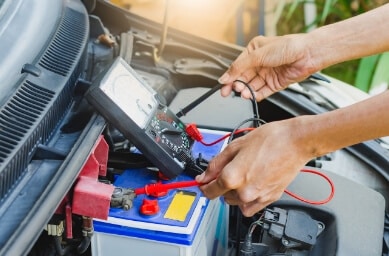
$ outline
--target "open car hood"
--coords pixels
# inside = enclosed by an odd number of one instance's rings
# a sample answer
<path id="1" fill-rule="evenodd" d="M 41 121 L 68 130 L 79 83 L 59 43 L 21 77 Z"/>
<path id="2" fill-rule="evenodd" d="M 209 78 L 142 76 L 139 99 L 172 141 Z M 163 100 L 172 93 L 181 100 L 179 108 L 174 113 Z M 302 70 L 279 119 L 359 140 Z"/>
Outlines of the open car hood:
<path id="1" fill-rule="evenodd" d="M 133 163 L 114 161 L 115 153 L 130 149 L 134 146 L 116 129 L 115 124 L 108 122 L 85 100 L 84 93 L 107 69 L 114 59 L 120 56 L 158 93 L 166 106 L 177 112 L 195 98 L 199 97 L 217 84 L 217 79 L 242 50 L 239 46 L 212 41 L 177 30 L 168 27 L 163 53 L 159 55 L 163 25 L 141 17 L 104 1 L 44 0 L 51 11 L 42 8 L 42 3 L 27 4 L 20 0 L 6 1 L 11 12 L 1 17 L 0 23 L 5 32 L 0 33 L 0 40 L 8 45 L 0 51 L 0 76 L 4 82 L 0 90 L 0 126 L 0 185 L 0 255 L 40 255 L 46 252 L 68 254 L 77 247 L 85 246 L 80 254 L 91 253 L 90 240 L 78 237 L 81 215 L 71 211 L 74 190 L 98 141 L 103 136 L 109 146 L 109 156 L 105 168 L 109 172 L 98 178 L 110 183 L 121 173 L 116 170 L 128 165 L 151 164 L 147 159 L 142 158 Z M 389 188 L 389 156 L 384 140 L 378 139 L 361 143 L 312 160 L 309 167 L 325 171 L 337 184 L 336 199 L 328 205 L 322 206 L 305 205 L 284 196 L 270 207 L 278 214 L 290 213 L 320 220 L 327 228 L 317 238 L 317 244 L 307 251 L 306 247 L 297 250 L 298 255 L 384 255 L 388 239 L 387 216 Z M 306 80 L 272 96 L 258 104 L 261 118 L 268 122 L 309 114 L 319 114 L 364 99 L 367 95 L 346 84 L 326 76 L 330 83 L 315 78 Z M 233 95 L 228 98 L 221 98 L 216 92 L 180 119 L 185 123 L 195 122 L 202 128 L 226 132 L 233 130 L 240 121 L 252 115 L 251 103 Z M 59 227 L 53 224 L 59 219 L 74 225 L 74 237 L 70 240 L 68 228 L 64 241 L 47 237 L 48 227 Z M 243 217 L 232 207 L 229 221 L 231 229 L 227 234 L 231 240 L 244 238 L 234 236 L 238 230 L 244 229 L 250 220 Z M 303 177 L 290 186 L 296 191 L 321 197 L 324 192 L 310 188 L 311 179 Z M 273 249 L 279 245 L 279 241 L 274 242 L 270 235 L 262 242 Z M 42 17 L 29 24 L 24 21 L 33 17 Z M 72 244 L 69 251 L 60 246 Z M 24 34 L 23 41 L 16 31 Z M 231 251 L 240 246 L 236 242 Z M 305 230 L 295 231 L 300 235 Z M 71 216 L 70 221 L 63 216 Z"/>

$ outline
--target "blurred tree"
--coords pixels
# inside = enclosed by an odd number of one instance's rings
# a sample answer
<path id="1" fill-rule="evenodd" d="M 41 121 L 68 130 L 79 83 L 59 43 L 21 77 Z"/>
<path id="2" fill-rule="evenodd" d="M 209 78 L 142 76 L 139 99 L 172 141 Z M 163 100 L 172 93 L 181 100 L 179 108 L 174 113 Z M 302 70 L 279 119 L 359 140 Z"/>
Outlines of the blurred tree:
<path id="1" fill-rule="evenodd" d="M 281 35 L 285 34 L 307 32 L 312 28 L 329 24 L 349 18 L 370 10 L 386 3 L 389 3 L 389 0 L 296 0 L 288 1 L 282 0 L 278 2 L 282 7 L 282 12 L 277 21 L 277 34 Z M 387 67 L 389 67 L 389 58 L 386 53 L 381 55 L 372 56 L 356 60 L 349 61 L 332 66 L 322 71 L 324 73 L 346 82 L 354 85 L 367 92 L 372 91 L 376 92 L 377 88 L 385 89 L 389 81 L 389 72 Z M 314 4 L 316 8 L 312 9 L 316 11 L 311 22 L 307 22 L 305 12 L 308 10 L 303 8 L 308 4 Z"/>

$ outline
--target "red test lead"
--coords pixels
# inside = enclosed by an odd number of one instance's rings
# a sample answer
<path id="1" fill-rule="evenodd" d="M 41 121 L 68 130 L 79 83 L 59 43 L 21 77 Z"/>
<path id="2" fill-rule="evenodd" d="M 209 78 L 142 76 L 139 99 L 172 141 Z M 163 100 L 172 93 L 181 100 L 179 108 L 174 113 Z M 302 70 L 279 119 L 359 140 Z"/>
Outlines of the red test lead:
<path id="1" fill-rule="evenodd" d="M 201 184 L 196 181 L 197 180 L 192 180 L 190 181 L 184 181 L 168 183 L 156 183 L 148 184 L 143 187 L 135 189 L 134 191 L 136 195 L 144 194 L 153 196 L 158 197 L 162 195 L 166 195 L 169 189 L 177 189 L 187 187 L 198 186 Z"/>
<path id="2" fill-rule="evenodd" d="M 143 194 L 150 195 L 156 197 L 160 197 L 166 195 L 169 189 L 177 189 L 187 187 L 203 185 L 195 180 L 191 180 L 189 181 L 184 181 L 168 183 L 156 183 L 148 184 L 143 187 L 135 189 L 134 192 L 137 195 Z M 327 176 L 319 171 L 307 169 L 304 169 L 300 171 L 314 174 L 322 177 L 329 183 L 330 187 L 330 194 L 325 200 L 319 201 L 314 201 L 303 198 L 287 190 L 284 191 L 284 192 L 298 200 L 309 204 L 318 205 L 325 204 L 332 200 L 334 196 L 335 191 L 335 187 L 331 179 Z"/>

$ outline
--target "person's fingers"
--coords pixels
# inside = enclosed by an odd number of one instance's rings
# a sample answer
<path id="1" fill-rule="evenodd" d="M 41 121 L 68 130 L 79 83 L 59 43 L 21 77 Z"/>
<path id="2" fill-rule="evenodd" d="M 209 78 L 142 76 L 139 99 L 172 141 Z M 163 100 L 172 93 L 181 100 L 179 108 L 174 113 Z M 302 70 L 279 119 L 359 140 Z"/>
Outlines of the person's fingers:
<path id="1" fill-rule="evenodd" d="M 247 87 L 241 82 L 238 81 L 241 81 L 246 82 L 252 80 L 256 75 L 255 71 L 252 69 L 249 70 L 246 70 L 246 71 L 242 73 L 242 75 L 229 84 L 224 84 L 221 89 L 221 95 L 224 97 L 229 96 L 232 91 L 233 90 L 240 93 L 242 91 Z"/>
<path id="2" fill-rule="evenodd" d="M 251 80 L 249 84 L 250 84 L 250 85 L 254 91 L 258 91 L 260 89 L 264 86 L 266 85 L 266 81 L 260 76 L 257 76 L 255 77 Z"/>
<path id="3" fill-rule="evenodd" d="M 272 203 L 280 198 L 282 193 L 270 193 L 272 194 L 261 195 L 254 200 L 250 202 L 246 203 L 238 203 L 239 207 L 240 208 L 243 215 L 247 217 L 250 217 L 257 213 Z"/>
<path id="4" fill-rule="evenodd" d="M 242 92 L 246 87 L 245 83 L 247 84 L 252 82 L 249 81 L 252 81 L 256 76 L 257 78 L 257 74 L 255 70 L 256 69 L 249 69 L 245 71 L 233 82 L 233 87 L 236 92 Z"/>
<path id="5" fill-rule="evenodd" d="M 228 191 L 229 189 L 225 187 L 223 183 L 218 182 L 218 179 L 217 179 L 210 181 L 210 182 L 200 186 L 200 188 L 204 195 L 209 199 L 214 199 L 222 195 Z"/>
<path id="6" fill-rule="evenodd" d="M 254 92 L 254 96 L 250 93 L 252 92 L 247 88 L 247 86 L 243 86 L 245 87 L 241 92 L 241 96 L 246 99 L 253 99 L 251 98 L 257 99 L 256 95 L 256 91 L 260 90 L 262 88 L 266 85 L 266 83 L 261 77 L 257 76 L 255 78 L 250 81 L 248 85 L 252 90 Z"/>
<path id="7" fill-rule="evenodd" d="M 239 187 L 242 185 L 244 177 L 240 174 L 239 170 L 246 168 L 241 165 L 242 159 L 237 159 L 237 153 L 240 149 L 239 138 L 231 143 L 218 155 L 213 159 L 210 162 L 207 169 L 203 174 L 196 178 L 197 181 L 204 184 L 199 187 L 207 198 L 214 198 L 224 194 L 229 191 Z"/>
<path id="8" fill-rule="evenodd" d="M 280 198 L 282 192 L 274 192 L 278 190 L 267 190 L 263 189 L 258 191 L 251 190 L 249 185 L 226 192 L 223 196 L 226 203 L 230 205 L 238 205 L 245 216 L 249 217 L 253 215 L 261 210 L 273 202 Z"/>
<path id="9" fill-rule="evenodd" d="M 268 37 L 258 36 L 251 40 L 249 44 L 233 62 L 225 73 L 218 79 L 221 84 L 231 84 L 246 71 L 251 69 L 255 70 L 255 69 L 259 70 L 263 68 L 275 68 L 290 64 L 294 64 L 299 60 L 304 59 L 304 44 L 295 44 L 296 41 L 300 42 L 302 40 L 294 40 L 299 37 L 295 35 L 294 36 Z M 317 70 L 313 67 L 308 69 L 309 70 Z M 311 72 L 306 71 L 307 74 Z"/>
<path id="10" fill-rule="evenodd" d="M 260 71 L 259 72 L 259 76 L 257 76 L 264 80 L 263 81 L 263 86 L 256 88 L 256 101 L 260 101 L 275 93 L 276 92 L 283 90 L 289 83 L 289 81 L 286 82 L 284 77 L 282 76 L 277 75 L 275 71 L 273 70 L 262 70 Z M 262 82 L 255 82 L 257 83 L 252 83 L 255 84 L 259 84 Z"/>
<path id="11" fill-rule="evenodd" d="M 239 80 L 244 82 L 249 83 L 256 77 L 258 76 L 257 69 L 255 68 L 252 68 L 242 71 L 241 75 L 240 75 L 234 82 L 235 85 Z"/>
<path id="12" fill-rule="evenodd" d="M 242 213 L 245 217 L 250 217 L 257 213 L 266 207 L 271 202 L 266 202 L 264 203 L 260 201 L 255 201 L 248 203 L 244 204 L 240 204 L 239 207 Z"/>
<path id="13" fill-rule="evenodd" d="M 244 216 L 250 217 L 264 208 L 268 205 L 275 201 L 274 199 L 265 195 L 261 195 L 261 193 L 256 193 L 254 194 L 256 198 L 254 198 L 251 201 L 247 202 L 241 199 L 242 195 L 241 195 L 236 191 L 238 190 L 233 190 L 229 191 L 223 195 L 224 199 L 225 202 L 230 205 L 238 205 L 242 212 Z"/>
<path id="14" fill-rule="evenodd" d="M 257 91 L 255 93 L 256 101 L 259 102 L 264 99 L 268 97 L 273 94 L 274 94 L 274 91 L 269 88 L 270 87 L 265 86 L 263 87 Z"/>
<path id="15" fill-rule="evenodd" d="M 268 36 L 267 37 L 259 35 L 259 36 L 254 37 L 248 44 L 247 48 L 252 51 L 261 47 L 265 46 L 265 45 L 270 43 L 276 39 L 276 37 Z"/>
<path id="16" fill-rule="evenodd" d="M 243 194 L 242 193 L 237 191 L 242 189 L 235 189 L 229 191 L 222 195 L 227 203 L 231 205 L 240 205 L 249 203 L 257 199 L 257 195 L 255 192 L 248 196 Z"/>
<path id="17" fill-rule="evenodd" d="M 243 83 L 239 81 L 244 81 L 245 79 L 239 77 L 238 79 L 234 81 L 233 86 L 234 91 L 238 92 L 238 93 L 242 92 L 245 88 L 245 87 L 244 83 Z"/>
<path id="18" fill-rule="evenodd" d="M 239 187 L 243 185 L 243 179 L 238 172 L 239 168 L 236 166 L 234 161 L 232 161 L 226 165 L 218 177 L 210 182 L 204 185 L 200 186 L 200 188 L 206 197 L 212 199 L 225 194 L 229 191 Z"/>
<path id="19" fill-rule="evenodd" d="M 232 91 L 232 84 L 225 84 L 221 87 L 220 92 L 223 97 L 226 97 L 230 95 Z"/>
<path id="20" fill-rule="evenodd" d="M 243 51 L 237 58 L 230 66 L 227 70 L 218 80 L 219 83 L 224 84 L 230 84 L 234 82 L 237 78 L 241 76 L 242 72 L 243 72 L 251 68 L 255 62 L 253 59 L 255 56 L 250 55 L 247 49 L 244 49 Z"/>
<path id="21" fill-rule="evenodd" d="M 258 36 L 252 39 L 248 45 L 235 60 L 230 66 L 226 72 L 218 79 L 218 83 L 226 85 L 221 89 L 221 96 L 227 96 L 231 93 L 232 89 L 236 90 L 238 92 L 245 90 L 244 86 L 238 83 L 234 83 L 235 80 L 239 79 L 243 81 L 248 82 L 255 78 L 258 74 L 257 75 L 257 70 L 261 68 L 265 61 L 264 56 L 266 56 L 266 50 L 262 50 L 262 46 L 263 47 L 275 40 L 271 37 Z"/>
<path id="22" fill-rule="evenodd" d="M 231 190 L 227 192 L 223 195 L 223 197 L 225 202 L 230 205 L 237 205 L 242 202 L 240 202 L 236 193 L 236 190 Z"/>
<path id="23" fill-rule="evenodd" d="M 224 166 L 230 162 L 234 157 L 238 149 L 235 147 L 230 145 L 233 143 L 231 143 L 221 152 L 210 161 L 207 168 L 205 172 L 204 172 L 200 175 L 196 176 L 196 180 L 197 182 L 205 184 L 210 182 L 219 176 L 220 172 L 223 170 Z"/>

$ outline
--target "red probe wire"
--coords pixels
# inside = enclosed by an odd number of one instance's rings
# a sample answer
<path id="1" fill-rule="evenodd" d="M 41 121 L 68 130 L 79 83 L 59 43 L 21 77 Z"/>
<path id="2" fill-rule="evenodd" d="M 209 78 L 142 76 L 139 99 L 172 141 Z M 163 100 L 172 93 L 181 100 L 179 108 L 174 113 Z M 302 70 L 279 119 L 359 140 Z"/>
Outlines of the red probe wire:
<path id="1" fill-rule="evenodd" d="M 184 181 L 168 183 L 156 183 L 148 184 L 143 187 L 135 189 L 134 191 L 136 195 L 144 194 L 156 196 L 161 194 L 165 194 L 171 189 L 177 189 L 187 187 L 198 186 L 203 185 L 195 180 L 189 181 Z M 324 204 L 328 202 L 333 198 L 335 191 L 335 187 L 331 179 L 326 175 L 318 171 L 308 169 L 304 169 L 300 171 L 302 172 L 311 173 L 323 177 L 329 184 L 331 188 L 331 192 L 329 196 L 325 199 L 321 201 L 315 201 L 306 199 L 291 192 L 287 190 L 284 190 L 285 193 L 298 200 L 310 204 L 315 205 L 319 205 Z"/>
<path id="2" fill-rule="evenodd" d="M 198 141 L 201 143 L 206 146 L 211 146 L 216 144 L 224 140 L 233 134 L 231 133 L 229 133 L 212 142 L 208 143 L 203 141 L 204 140 Z M 236 135 L 243 132 L 248 131 L 250 131 L 256 128 L 242 128 L 244 129 L 239 129 L 234 132 L 234 135 Z"/>
<path id="3" fill-rule="evenodd" d="M 291 192 L 287 190 L 284 190 L 285 193 L 295 198 L 296 199 L 309 204 L 315 205 L 319 205 L 324 204 L 332 200 L 333 197 L 335 192 L 335 187 L 331 179 L 326 175 L 325 174 L 315 170 L 308 169 L 304 169 L 300 171 L 302 172 L 311 173 L 318 175 L 322 177 L 329 183 L 331 190 L 330 195 L 325 199 L 321 201 L 314 201 L 306 199 Z"/>
<path id="4" fill-rule="evenodd" d="M 197 124 L 192 123 L 187 125 L 186 125 L 185 129 L 188 135 L 193 139 L 201 143 L 206 146 L 211 146 L 216 144 L 224 140 L 232 135 L 232 133 L 228 133 L 216 140 L 212 142 L 205 142 L 204 143 L 202 134 L 201 134 L 196 125 Z M 250 127 L 246 128 L 244 128 L 236 130 L 234 133 L 234 135 L 247 131 L 251 131 L 255 129 L 256 128 Z"/>
<path id="5" fill-rule="evenodd" d="M 143 187 L 135 189 L 134 192 L 137 195 L 143 194 L 150 195 L 157 195 L 161 193 L 166 193 L 171 189 L 177 189 L 186 187 L 199 186 L 200 184 L 195 180 L 192 180 L 188 181 L 184 181 L 168 183 L 154 183 L 148 184 Z"/>

